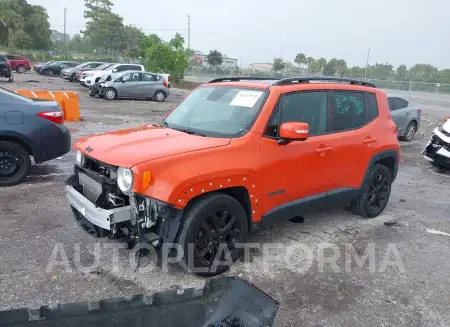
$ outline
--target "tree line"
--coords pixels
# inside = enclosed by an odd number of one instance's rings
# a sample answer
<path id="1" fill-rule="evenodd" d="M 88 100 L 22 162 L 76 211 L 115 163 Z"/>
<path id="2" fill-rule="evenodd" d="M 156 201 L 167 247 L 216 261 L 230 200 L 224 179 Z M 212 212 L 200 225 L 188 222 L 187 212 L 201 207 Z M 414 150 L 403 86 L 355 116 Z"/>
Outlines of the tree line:
<path id="1" fill-rule="evenodd" d="M 360 78 L 386 80 L 406 81 L 430 83 L 441 83 L 446 84 L 450 83 L 450 69 L 446 69 L 440 70 L 436 67 L 429 64 L 417 64 L 409 68 L 405 65 L 400 65 L 396 68 L 392 65 L 388 63 L 382 64 L 378 63 L 364 67 L 355 66 L 349 67 L 344 59 L 333 58 L 329 60 L 322 58 L 316 59 L 312 57 L 308 57 L 302 53 L 298 53 L 294 59 L 299 68 L 307 69 L 307 72 L 315 75 L 334 76 L 342 76 Z M 273 59 L 272 67 L 273 71 L 278 72 L 283 71 L 289 65 L 280 57 Z"/>

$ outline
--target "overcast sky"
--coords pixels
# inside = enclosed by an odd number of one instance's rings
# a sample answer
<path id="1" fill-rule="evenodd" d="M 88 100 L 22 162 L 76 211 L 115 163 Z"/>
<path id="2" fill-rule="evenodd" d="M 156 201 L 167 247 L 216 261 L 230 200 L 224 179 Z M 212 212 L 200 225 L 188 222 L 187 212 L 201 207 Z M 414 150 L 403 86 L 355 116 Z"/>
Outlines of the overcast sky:
<path id="1" fill-rule="evenodd" d="M 373 1 L 351 0 L 282 0 L 278 1 L 258 0 L 229 0 L 225 1 L 199 0 L 172 0 L 168 2 L 143 0 L 113 0 L 115 4 L 113 10 L 124 18 L 124 24 L 132 24 L 143 29 L 147 33 L 156 33 L 164 39 L 168 39 L 178 31 L 187 38 L 187 15 L 191 14 L 191 47 L 202 52 L 217 49 L 228 56 L 242 60 L 243 66 L 256 62 L 271 62 L 274 57 L 282 56 L 285 60 L 293 62 L 296 54 L 303 51 L 307 56 L 331 58 L 335 57 L 345 59 L 349 65 L 364 66 L 369 46 L 371 50 L 370 63 L 378 62 L 383 63 L 388 62 L 396 66 L 403 64 L 410 66 L 416 63 L 429 63 L 442 68 L 450 68 L 450 0 L 379 0 Z M 64 22 L 63 8 L 67 6 L 67 32 L 72 35 L 84 28 L 84 0 L 27 0 L 33 4 L 39 4 L 47 8 L 52 28 L 62 31 Z"/>

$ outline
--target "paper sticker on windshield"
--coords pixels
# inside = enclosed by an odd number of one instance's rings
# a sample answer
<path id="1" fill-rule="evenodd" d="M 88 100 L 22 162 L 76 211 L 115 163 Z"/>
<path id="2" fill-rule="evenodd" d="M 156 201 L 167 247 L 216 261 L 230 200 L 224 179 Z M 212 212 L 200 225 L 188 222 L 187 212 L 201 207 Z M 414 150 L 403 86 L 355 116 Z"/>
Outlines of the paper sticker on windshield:
<path id="1" fill-rule="evenodd" d="M 235 97 L 231 102 L 230 105 L 232 106 L 253 107 L 257 101 L 261 96 L 264 92 L 256 91 L 239 91 Z"/>

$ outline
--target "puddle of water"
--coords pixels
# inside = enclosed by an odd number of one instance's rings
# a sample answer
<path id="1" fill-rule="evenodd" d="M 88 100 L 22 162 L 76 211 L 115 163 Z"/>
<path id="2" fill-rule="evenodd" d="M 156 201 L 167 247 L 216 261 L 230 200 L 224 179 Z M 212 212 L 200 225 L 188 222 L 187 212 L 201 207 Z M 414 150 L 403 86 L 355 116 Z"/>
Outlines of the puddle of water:
<path id="1" fill-rule="evenodd" d="M 293 223 L 300 224 L 298 223 L 303 223 L 304 221 L 304 217 L 300 216 L 295 216 L 297 217 L 290 218 L 289 221 Z"/>

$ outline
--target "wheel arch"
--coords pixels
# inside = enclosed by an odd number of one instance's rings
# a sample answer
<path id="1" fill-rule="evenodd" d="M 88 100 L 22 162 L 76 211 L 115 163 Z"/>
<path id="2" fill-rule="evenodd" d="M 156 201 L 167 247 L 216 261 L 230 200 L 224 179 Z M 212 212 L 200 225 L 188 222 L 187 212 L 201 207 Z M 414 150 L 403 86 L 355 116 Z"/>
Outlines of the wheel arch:
<path id="1" fill-rule="evenodd" d="M 369 181 L 371 169 L 376 164 L 381 164 L 387 167 L 390 171 L 392 175 L 392 183 L 396 179 L 399 163 L 399 157 L 400 153 L 399 150 L 385 150 L 375 154 L 371 159 L 367 167 L 365 175 L 361 185 L 362 189 L 362 186 Z"/>
<path id="2" fill-rule="evenodd" d="M 26 140 L 26 138 L 19 134 L 0 134 L 0 141 L 5 141 L 15 143 L 23 147 L 27 152 L 30 156 L 34 156 L 35 151 L 34 150 L 33 146 Z"/>

